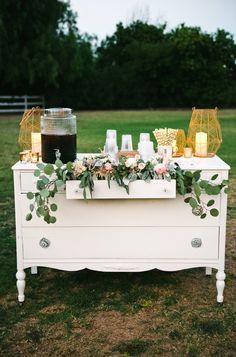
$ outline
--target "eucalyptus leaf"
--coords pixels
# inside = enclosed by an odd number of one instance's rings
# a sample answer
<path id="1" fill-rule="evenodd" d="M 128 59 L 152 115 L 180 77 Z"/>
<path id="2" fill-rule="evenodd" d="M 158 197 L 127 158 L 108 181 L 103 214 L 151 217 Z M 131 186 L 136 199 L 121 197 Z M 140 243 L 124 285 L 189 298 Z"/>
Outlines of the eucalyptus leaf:
<path id="1" fill-rule="evenodd" d="M 55 162 L 55 165 L 59 168 L 61 168 L 63 166 L 63 162 L 59 159 L 58 158 Z"/>
<path id="2" fill-rule="evenodd" d="M 199 186 L 204 189 L 208 186 L 208 181 L 206 180 L 202 180 L 199 182 Z"/>
<path id="3" fill-rule="evenodd" d="M 54 166 L 51 164 L 47 164 L 44 168 L 44 172 L 45 174 L 50 176 L 51 175 L 54 173 Z"/>
<path id="4" fill-rule="evenodd" d="M 219 175 L 217 174 L 216 174 L 212 176 L 211 179 L 212 181 L 217 179 Z"/>
<path id="5" fill-rule="evenodd" d="M 212 195 L 218 195 L 220 193 L 221 189 L 221 187 L 219 186 L 213 186 L 212 189 Z"/>
<path id="6" fill-rule="evenodd" d="M 32 214 L 30 213 L 29 212 L 26 216 L 26 221 L 30 221 L 32 218 Z"/>
<path id="7" fill-rule="evenodd" d="M 205 191 L 208 195 L 212 195 L 213 190 L 213 186 L 208 183 L 205 189 Z"/>
<path id="8" fill-rule="evenodd" d="M 214 217 L 217 217 L 219 215 L 219 211 L 216 209 L 214 208 L 210 210 L 210 214 Z"/>
<path id="9" fill-rule="evenodd" d="M 195 195 L 198 196 L 202 195 L 201 194 L 201 189 L 199 185 L 200 184 L 195 183 L 193 186 Z"/>
<path id="10" fill-rule="evenodd" d="M 46 166 L 42 163 L 37 163 L 36 166 L 39 170 L 44 170 L 44 166 Z"/>
<path id="11" fill-rule="evenodd" d="M 64 185 L 64 182 L 61 180 L 56 180 L 56 184 L 57 188 L 59 188 Z"/>
<path id="12" fill-rule="evenodd" d="M 191 197 L 189 201 L 190 206 L 193 208 L 194 208 L 198 206 L 198 204 L 195 198 Z"/>
<path id="13" fill-rule="evenodd" d="M 56 221 L 56 217 L 54 216 L 50 216 L 50 220 L 49 218 L 50 223 L 54 224 Z"/>
<path id="14" fill-rule="evenodd" d="M 194 179 L 197 181 L 200 179 L 201 171 L 202 170 L 198 170 L 194 172 L 193 175 Z"/>
<path id="15" fill-rule="evenodd" d="M 29 207 L 31 212 L 35 211 L 34 210 L 34 204 L 30 204 L 30 206 Z"/>
<path id="16" fill-rule="evenodd" d="M 34 198 L 34 194 L 32 192 L 28 192 L 27 194 L 27 198 L 30 200 Z"/>
<path id="17" fill-rule="evenodd" d="M 51 212 L 52 211 L 56 211 L 57 209 L 57 205 L 54 203 L 50 205 Z"/>
<path id="18" fill-rule="evenodd" d="M 231 191 L 230 190 L 227 186 L 224 190 L 224 193 L 227 194 Z"/>
<path id="19" fill-rule="evenodd" d="M 44 210 L 46 209 L 42 206 L 41 206 L 39 207 L 38 207 L 37 211 L 39 215 L 44 217 L 45 216 L 48 214 L 48 210 Z"/>
<path id="20" fill-rule="evenodd" d="M 215 202 L 214 200 L 209 200 L 207 204 L 208 207 L 212 206 Z"/>
<path id="21" fill-rule="evenodd" d="M 204 213 L 199 217 L 202 219 L 204 219 L 207 215 L 208 214 Z"/>
<path id="22" fill-rule="evenodd" d="M 44 189 L 40 191 L 40 193 L 41 197 L 45 198 L 49 196 L 49 190 L 48 189 Z"/>
<path id="23" fill-rule="evenodd" d="M 41 171 L 37 169 L 35 170 L 34 171 L 34 175 L 35 177 L 39 177 L 41 173 Z"/>
<path id="24" fill-rule="evenodd" d="M 191 198 L 192 197 L 188 197 L 184 199 L 185 204 L 186 203 L 190 203 L 189 202 Z"/>
<path id="25" fill-rule="evenodd" d="M 192 178 L 193 178 L 193 173 L 190 171 L 185 171 L 185 176 Z"/>
<path id="26" fill-rule="evenodd" d="M 45 188 L 45 184 L 43 180 L 39 179 L 41 180 L 38 180 L 36 186 L 38 190 L 41 190 Z"/>
<path id="27" fill-rule="evenodd" d="M 50 180 L 49 179 L 47 176 L 43 175 L 41 176 L 41 180 L 42 180 L 44 184 L 48 184 Z"/>
<path id="28" fill-rule="evenodd" d="M 68 171 L 68 172 L 72 173 L 73 171 L 73 163 L 71 162 L 67 162 L 66 167 L 66 168 Z"/>

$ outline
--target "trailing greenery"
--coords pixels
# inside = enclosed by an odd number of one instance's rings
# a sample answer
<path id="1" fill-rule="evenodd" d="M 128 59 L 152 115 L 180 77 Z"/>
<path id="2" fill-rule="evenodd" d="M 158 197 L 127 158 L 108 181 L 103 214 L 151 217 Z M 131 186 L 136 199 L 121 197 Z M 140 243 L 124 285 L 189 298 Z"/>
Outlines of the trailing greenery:
<path id="1" fill-rule="evenodd" d="M 48 224 L 57 222 L 54 213 L 58 208 L 56 203 L 51 201 L 57 192 L 63 187 L 67 180 L 79 180 L 79 187 L 83 189 L 83 193 L 85 200 L 87 197 L 87 188 L 91 196 L 94 190 L 94 180 L 107 180 L 109 189 L 111 180 L 113 180 L 129 194 L 129 184 L 134 181 L 141 180 L 148 182 L 152 180 L 165 179 L 169 181 L 175 178 L 177 191 L 180 195 L 184 196 L 184 200 L 192 209 L 192 213 L 202 219 L 206 217 L 208 213 L 215 217 L 219 214 L 218 209 L 214 208 L 215 200 L 211 197 L 206 203 L 202 198 L 202 193 L 212 196 L 220 194 L 223 187 L 227 193 L 228 180 L 224 180 L 218 184 L 213 183 L 218 178 L 218 174 L 213 175 L 210 181 L 202 180 L 200 169 L 194 172 L 182 170 L 177 163 L 164 163 L 163 158 L 157 155 L 153 157 L 150 161 L 144 162 L 137 154 L 135 158 L 121 157 L 118 162 L 108 156 L 98 155 L 94 157 L 90 156 L 77 161 L 64 164 L 61 160 L 57 159 L 55 165 L 49 164 L 37 163 L 37 168 L 34 172 L 34 176 L 38 177 L 37 184 L 37 192 L 27 192 L 27 198 L 34 201 L 29 206 L 30 211 L 26 217 L 27 221 L 31 220 L 34 211 L 38 217 L 42 217 Z"/>

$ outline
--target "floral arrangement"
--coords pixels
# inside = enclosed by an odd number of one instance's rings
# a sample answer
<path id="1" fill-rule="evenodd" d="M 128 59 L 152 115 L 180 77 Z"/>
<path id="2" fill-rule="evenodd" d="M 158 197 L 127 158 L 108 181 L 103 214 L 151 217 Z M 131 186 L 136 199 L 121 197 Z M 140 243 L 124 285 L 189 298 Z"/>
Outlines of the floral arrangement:
<path id="1" fill-rule="evenodd" d="M 144 180 L 148 183 L 151 180 L 165 179 L 169 181 L 174 178 L 176 181 L 177 192 L 184 197 L 184 201 L 191 206 L 193 214 L 203 219 L 209 213 L 213 216 L 218 216 L 219 213 L 217 209 L 213 207 L 215 201 L 211 198 L 208 202 L 204 202 L 201 198 L 202 193 L 212 196 L 213 195 L 218 195 L 224 187 L 226 194 L 228 181 L 224 180 L 219 184 L 214 183 L 218 176 L 214 174 L 209 182 L 200 178 L 201 171 L 190 172 L 182 170 L 178 164 L 170 161 L 165 162 L 161 156 L 155 154 L 150 161 L 145 162 L 137 155 L 133 158 L 121 157 L 118 162 L 114 160 L 109 156 L 102 155 L 85 157 L 72 163 L 63 164 L 61 160 L 57 159 L 54 165 L 50 164 L 38 163 L 34 175 L 38 177 L 37 184 L 37 192 L 27 192 L 27 198 L 34 202 L 29 205 L 30 212 L 26 215 L 26 220 L 31 220 L 34 211 L 38 217 L 43 218 L 48 224 L 57 222 L 54 213 L 58 207 L 51 200 L 59 190 L 63 189 L 64 185 L 67 180 L 79 180 L 79 185 L 83 190 L 84 197 L 86 200 L 86 188 L 89 189 L 91 196 L 94 189 L 94 180 L 107 180 L 109 189 L 111 180 L 115 180 L 119 186 L 123 187 L 129 195 L 129 184 L 136 180 Z"/>

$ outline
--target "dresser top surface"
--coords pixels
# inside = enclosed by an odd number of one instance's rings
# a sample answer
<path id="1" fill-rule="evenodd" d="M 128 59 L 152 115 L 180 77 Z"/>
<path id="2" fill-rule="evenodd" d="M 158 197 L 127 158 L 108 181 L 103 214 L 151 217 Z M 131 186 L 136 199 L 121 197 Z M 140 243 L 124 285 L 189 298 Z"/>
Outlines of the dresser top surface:
<path id="1" fill-rule="evenodd" d="M 203 158 L 196 157 L 188 158 L 181 157 L 177 158 L 173 158 L 173 162 L 174 162 L 178 163 L 183 170 L 230 170 L 230 166 L 217 156 L 213 156 L 215 157 Z M 30 163 L 21 163 L 19 160 L 14 166 L 13 164 L 12 170 L 19 171 L 32 171 L 36 168 L 36 164 Z M 84 156 L 88 156 L 95 155 L 97 154 L 85 153 L 81 153 L 77 154 L 77 158 L 81 158 Z"/>

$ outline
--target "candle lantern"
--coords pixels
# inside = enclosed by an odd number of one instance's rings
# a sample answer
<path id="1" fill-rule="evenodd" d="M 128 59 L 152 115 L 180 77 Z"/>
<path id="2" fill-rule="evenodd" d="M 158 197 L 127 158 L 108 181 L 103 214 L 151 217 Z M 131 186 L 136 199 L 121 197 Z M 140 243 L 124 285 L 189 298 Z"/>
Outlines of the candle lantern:
<path id="1" fill-rule="evenodd" d="M 36 151 L 40 153 L 41 153 L 41 136 L 40 121 L 40 117 L 42 113 L 42 109 L 38 107 L 29 110 L 25 110 L 22 119 L 20 123 L 20 129 L 18 142 L 20 146 L 21 151 L 28 150 Z"/>
<path id="2" fill-rule="evenodd" d="M 197 109 L 193 108 L 190 122 L 188 131 L 187 142 L 188 146 L 192 148 L 194 155 L 200 157 L 211 157 L 215 155 L 220 147 L 222 140 L 222 136 L 221 127 L 217 115 L 217 108 L 213 109 Z"/>

